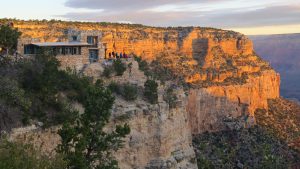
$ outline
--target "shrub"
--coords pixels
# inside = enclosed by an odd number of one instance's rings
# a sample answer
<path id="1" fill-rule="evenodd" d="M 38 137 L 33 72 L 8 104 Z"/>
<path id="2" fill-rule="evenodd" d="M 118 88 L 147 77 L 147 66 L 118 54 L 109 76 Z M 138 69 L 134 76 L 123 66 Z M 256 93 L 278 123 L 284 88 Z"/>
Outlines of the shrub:
<path id="1" fill-rule="evenodd" d="M 170 108 L 171 109 L 176 107 L 177 96 L 176 95 L 174 92 L 174 91 L 172 87 L 169 87 L 166 91 L 163 97 L 164 101 L 166 101 L 168 104 Z"/>
<path id="2" fill-rule="evenodd" d="M 136 99 L 137 97 L 137 90 L 136 86 L 130 84 L 126 84 L 123 86 L 123 90 L 122 94 L 125 99 L 129 101 L 132 101 Z"/>
<path id="3" fill-rule="evenodd" d="M 56 58 L 41 51 L 37 56 L 29 60 L 22 60 L 19 62 L 15 62 L 12 64 L 4 64 L 0 66 L 0 107 L 5 110 L 9 117 L 8 119 L 13 118 L 14 121 L 5 127 L 0 123 L 0 128 L 10 128 L 22 121 L 24 125 L 29 123 L 31 119 L 38 120 L 50 125 L 55 124 L 61 124 L 65 119 L 72 118 L 71 110 L 64 106 L 70 104 L 70 102 L 75 101 L 82 103 L 85 99 L 87 86 L 88 86 L 92 83 L 91 79 L 84 77 L 79 77 L 75 71 L 64 71 L 59 69 L 59 63 Z"/>
<path id="4" fill-rule="evenodd" d="M 193 144 L 195 149 L 199 168 L 261 168 L 265 169 L 274 168 L 289 168 L 295 164 L 297 164 L 299 160 L 299 156 L 297 151 L 289 147 L 287 143 L 284 142 L 259 126 L 255 126 L 250 128 L 244 128 L 232 130 L 226 130 L 215 132 L 207 132 L 193 136 Z"/>
<path id="5" fill-rule="evenodd" d="M 118 59 L 114 61 L 113 66 L 117 76 L 122 76 L 123 74 L 126 70 L 126 65 L 123 63 L 122 62 L 120 59 Z"/>
<path id="6" fill-rule="evenodd" d="M 3 169 L 51 169 L 66 168 L 66 165 L 62 158 L 58 156 L 51 158 L 41 154 L 39 151 L 35 150 L 33 146 L 29 144 L 27 144 L 16 142 L 10 142 L 6 140 L 8 139 L 1 138 L 0 143 L 0 168 Z"/>
<path id="7" fill-rule="evenodd" d="M 158 83 L 157 85 L 156 81 L 148 79 L 145 83 L 144 86 L 144 95 L 147 100 L 152 104 L 153 104 L 157 103 L 158 99 L 158 91 L 157 93 Z"/>
<path id="8" fill-rule="evenodd" d="M 102 76 L 107 77 L 105 78 L 110 78 L 113 72 L 113 71 L 112 67 L 110 67 L 106 66 L 104 69 L 103 74 L 102 72 Z"/>
<path id="9" fill-rule="evenodd" d="M 147 72 L 149 71 L 149 67 L 148 63 L 144 60 L 141 59 L 141 57 L 136 56 L 134 57 L 135 61 L 137 61 L 139 66 L 139 70 L 140 70 L 146 73 Z"/>
<path id="10" fill-rule="evenodd" d="M 113 81 L 108 85 L 108 89 L 112 92 L 117 94 L 121 94 L 121 86 L 117 83 Z"/>

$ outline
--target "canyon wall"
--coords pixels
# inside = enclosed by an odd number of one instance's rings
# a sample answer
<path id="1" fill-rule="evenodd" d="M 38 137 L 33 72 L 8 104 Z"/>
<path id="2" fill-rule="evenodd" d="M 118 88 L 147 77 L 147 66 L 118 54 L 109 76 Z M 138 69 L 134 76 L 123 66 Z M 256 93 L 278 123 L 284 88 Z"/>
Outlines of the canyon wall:
<path id="1" fill-rule="evenodd" d="M 227 117 L 237 117 L 243 115 L 252 116 L 257 108 L 268 108 L 268 99 L 274 99 L 279 97 L 280 77 L 267 63 L 259 58 L 253 51 L 253 46 L 251 41 L 243 35 L 235 32 L 209 28 L 166 28 L 136 27 L 128 25 L 104 25 L 89 23 L 73 23 L 57 22 L 51 23 L 43 22 L 39 23 L 18 21 L 14 25 L 23 32 L 23 37 L 39 38 L 45 41 L 65 41 L 64 33 L 68 28 L 86 30 L 99 30 L 103 31 L 102 43 L 106 45 L 108 53 L 112 51 L 119 52 L 133 53 L 148 61 L 155 60 L 165 52 L 173 54 L 162 55 L 169 58 L 165 61 L 171 62 L 166 67 L 185 80 L 191 87 L 186 91 L 187 95 L 180 88 L 177 93 L 180 99 L 180 103 L 176 109 L 170 110 L 162 100 L 156 105 L 150 105 L 141 100 L 134 103 L 128 103 L 118 99 L 114 108 L 113 119 L 117 120 L 123 114 L 130 117 L 124 120 L 129 123 L 132 131 L 126 141 L 125 148 L 118 152 L 117 157 L 121 167 L 126 169 L 133 168 L 196 168 L 191 142 L 192 134 L 197 134 L 207 131 L 215 131 L 223 128 L 222 120 Z M 125 73 L 121 79 L 142 86 L 146 76 L 130 76 Z M 141 74 L 137 67 L 138 63 L 134 62 L 135 68 L 131 72 Z M 160 98 L 165 91 L 160 89 Z M 182 61 L 183 57 L 187 61 Z"/>
<path id="2" fill-rule="evenodd" d="M 279 93 L 279 89 L 280 77 L 275 71 L 271 70 L 263 72 L 260 76 L 249 78 L 245 84 L 240 85 L 218 86 L 213 86 L 205 88 L 198 89 L 194 89 L 189 92 L 187 110 L 189 113 L 190 124 L 192 129 L 193 134 L 198 134 L 207 131 L 215 131 L 223 129 L 222 122 L 225 118 L 230 117 L 234 118 L 247 115 L 253 117 L 255 110 L 259 108 L 268 110 L 268 99 L 274 99 L 280 97 Z"/>
<path id="3" fill-rule="evenodd" d="M 125 141 L 125 147 L 118 151 L 116 156 L 122 169 L 133 169 L 131 168 L 142 169 L 144 168 L 149 169 L 159 168 L 174 169 L 196 169 L 197 165 L 195 159 L 195 154 L 192 145 L 192 137 L 189 124 L 188 117 L 183 105 L 181 105 L 176 109 L 169 109 L 168 105 L 163 101 L 156 105 L 151 105 L 147 104 L 142 101 L 138 101 L 129 104 L 123 101 L 124 104 L 119 104 L 123 102 L 117 102 L 114 109 L 115 115 L 118 114 L 115 119 L 121 116 L 122 117 L 125 115 L 130 117 L 124 121 L 129 124 L 131 128 L 130 136 Z"/>
<path id="4" fill-rule="evenodd" d="M 136 27 L 128 25 L 112 25 L 104 26 L 99 24 L 87 23 L 72 23 L 56 22 L 52 23 L 48 22 L 41 22 L 39 23 L 27 21 L 29 22 L 16 21 L 13 26 L 17 28 L 23 33 L 21 38 L 34 38 L 38 39 L 42 42 L 47 41 L 53 42 L 58 41 L 66 41 L 67 39 L 66 34 L 69 29 L 76 29 L 84 31 L 91 30 L 99 30 L 103 32 L 102 43 L 106 44 L 107 49 L 107 53 L 114 51 L 120 53 L 120 52 L 133 53 L 146 59 L 155 59 L 156 55 L 162 51 L 169 50 L 179 52 L 188 55 L 193 55 L 196 59 L 202 56 L 201 50 L 203 45 L 212 48 L 216 46 L 221 46 L 225 53 L 237 55 L 240 54 L 251 54 L 253 49 L 251 41 L 243 35 L 236 32 L 210 28 L 190 27 L 168 28 L 140 27 Z"/>

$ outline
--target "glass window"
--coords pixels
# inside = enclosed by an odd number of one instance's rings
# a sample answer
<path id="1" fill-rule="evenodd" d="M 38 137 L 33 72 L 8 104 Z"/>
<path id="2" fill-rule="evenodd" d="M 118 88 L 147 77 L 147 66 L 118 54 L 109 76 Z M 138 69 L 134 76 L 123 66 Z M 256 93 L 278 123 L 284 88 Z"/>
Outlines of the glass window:
<path id="1" fill-rule="evenodd" d="M 77 36 L 72 36 L 72 40 L 75 41 L 77 41 L 78 40 Z"/>
<path id="2" fill-rule="evenodd" d="M 34 54 L 34 46 L 32 45 L 24 45 L 24 54 Z"/>
<path id="3" fill-rule="evenodd" d="M 92 36 L 88 36 L 87 39 L 87 43 L 90 44 L 94 44 L 94 40 Z"/>
<path id="4" fill-rule="evenodd" d="M 74 47 L 73 50 L 73 55 L 78 55 L 77 51 L 77 47 Z"/>

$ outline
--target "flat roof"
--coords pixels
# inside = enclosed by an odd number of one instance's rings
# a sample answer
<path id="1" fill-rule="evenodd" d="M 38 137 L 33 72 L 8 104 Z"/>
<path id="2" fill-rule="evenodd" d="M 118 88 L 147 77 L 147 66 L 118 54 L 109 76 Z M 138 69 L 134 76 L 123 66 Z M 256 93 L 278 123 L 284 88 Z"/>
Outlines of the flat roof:
<path id="1" fill-rule="evenodd" d="M 45 42 L 41 43 L 32 43 L 30 44 L 35 45 L 41 47 L 52 47 L 56 46 L 54 47 L 59 46 L 91 46 L 91 44 L 80 42 Z"/>

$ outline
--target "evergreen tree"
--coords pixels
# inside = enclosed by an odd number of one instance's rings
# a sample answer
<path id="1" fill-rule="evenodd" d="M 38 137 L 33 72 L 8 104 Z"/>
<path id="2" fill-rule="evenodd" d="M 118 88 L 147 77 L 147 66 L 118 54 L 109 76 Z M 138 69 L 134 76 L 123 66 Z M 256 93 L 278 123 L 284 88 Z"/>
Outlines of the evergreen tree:
<path id="1" fill-rule="evenodd" d="M 8 55 L 10 49 L 11 50 L 15 50 L 17 47 L 18 38 L 20 37 L 21 33 L 16 29 L 14 29 L 7 25 L 3 25 L 1 26 L 0 27 L 0 48 L 5 49 Z"/>
<path id="2" fill-rule="evenodd" d="M 158 93 L 157 91 L 158 85 L 155 80 L 151 80 L 149 79 L 145 82 L 144 87 L 144 95 L 151 104 L 153 104 L 157 103 L 158 99 Z"/>
<path id="3" fill-rule="evenodd" d="M 115 130 L 109 133 L 104 131 L 103 129 L 108 122 L 111 114 L 110 112 L 114 102 L 114 98 L 111 94 L 110 90 L 104 88 L 100 83 L 95 83 L 98 85 L 91 85 L 87 88 L 85 100 L 83 104 L 85 108 L 85 113 L 78 116 L 75 120 L 64 123 L 62 129 L 58 132 L 62 139 L 62 143 L 58 146 L 58 152 L 62 153 L 64 156 L 69 168 L 76 169 L 113 169 L 118 168 L 117 162 L 112 155 L 112 151 L 116 151 L 122 146 L 123 142 L 122 138 L 123 138 L 130 133 L 130 129 L 128 125 L 120 126 L 116 126 Z"/>

